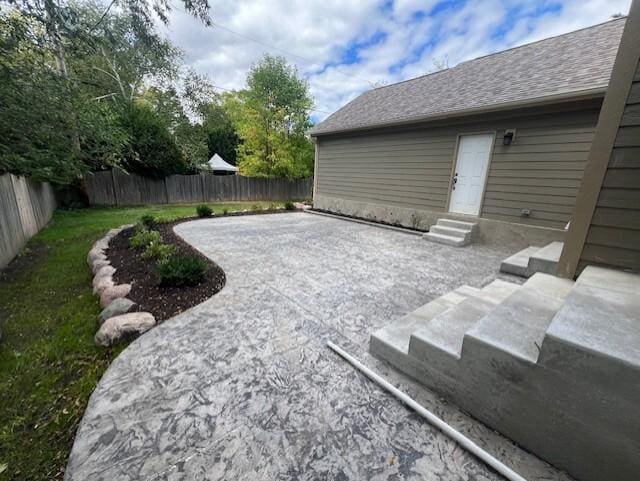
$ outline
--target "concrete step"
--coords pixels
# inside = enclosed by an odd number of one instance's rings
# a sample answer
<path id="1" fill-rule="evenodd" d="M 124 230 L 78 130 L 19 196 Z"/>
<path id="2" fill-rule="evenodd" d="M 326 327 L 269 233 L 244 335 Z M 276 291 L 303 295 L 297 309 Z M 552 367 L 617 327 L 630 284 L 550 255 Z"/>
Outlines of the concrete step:
<path id="1" fill-rule="evenodd" d="M 528 268 L 532 272 L 540 272 L 555 275 L 557 267 L 563 248 L 563 242 L 551 242 L 551 243 L 540 249 L 532 255 L 531 255 Z"/>
<path id="2" fill-rule="evenodd" d="M 475 234 L 476 228 L 475 223 L 450 219 L 440 218 L 435 225 L 431 225 L 429 232 L 425 233 L 423 237 L 434 242 L 457 247 L 465 246 L 471 243 Z"/>
<path id="3" fill-rule="evenodd" d="M 545 375 L 542 383 L 538 383 L 542 392 L 553 393 L 544 401 L 558 409 L 559 422 L 552 419 L 558 432 L 573 432 L 570 452 L 583 468 L 582 472 L 576 471 L 576 476 L 591 479 L 637 480 L 640 469 L 640 417 L 637 413 L 640 388 L 640 276 L 607 269 L 589 266 L 583 272 L 550 325 L 543 342 L 538 364 L 539 368 Z M 598 453 L 597 459 L 592 459 L 585 453 Z M 547 440 L 558 434 L 551 432 Z M 560 455 L 565 453 L 556 449 L 555 453 Z"/>
<path id="4" fill-rule="evenodd" d="M 471 242 L 462 238 L 456 237 L 449 235 L 441 234 L 437 233 L 427 232 L 422 236 L 426 239 L 438 243 L 456 247 L 460 247 L 468 245 Z"/>
<path id="5" fill-rule="evenodd" d="M 589 286 L 602 288 L 628 294 L 640 294 L 640 277 L 639 275 L 612 269 L 599 268 L 594 266 L 589 266 L 581 273 L 576 282 L 576 288 L 583 286 Z"/>
<path id="6" fill-rule="evenodd" d="M 501 263 L 500 271 L 503 272 L 528 278 L 532 276 L 534 273 L 539 272 L 556 275 L 557 266 L 563 247 L 563 242 L 552 242 L 543 247 L 530 246 L 520 251 L 506 259 Z"/>
<path id="7" fill-rule="evenodd" d="M 503 299 L 520 286 L 519 285 L 496 280 L 475 294 L 437 315 L 429 322 L 412 333 L 409 344 L 409 354 L 420 362 L 427 363 L 441 364 L 444 370 L 454 369 L 453 365 L 445 366 L 459 359 L 461 354 L 464 335 L 471 327 L 488 313 Z"/>
<path id="8" fill-rule="evenodd" d="M 435 234 L 440 234 L 459 238 L 469 242 L 472 240 L 472 230 L 467 230 L 444 226 L 440 226 L 436 224 L 436 225 L 431 226 L 429 232 Z"/>
<path id="9" fill-rule="evenodd" d="M 520 251 L 506 259 L 501 263 L 500 270 L 502 272 L 528 278 L 533 274 L 529 270 L 529 261 L 531 256 L 541 249 L 540 247 L 530 246 Z"/>
<path id="10" fill-rule="evenodd" d="M 580 350 L 591 356 L 598 356 L 602 362 L 621 363 L 640 372 L 640 276 L 633 274 L 592 266 L 588 266 L 579 277 L 572 291 L 554 318 L 547 332 L 547 337 L 554 341 L 567 344 L 567 350 Z M 557 362 L 554 358 L 540 359 L 547 365 Z M 640 395 L 640 383 L 637 388 Z"/>
<path id="11" fill-rule="evenodd" d="M 446 227 L 450 227 L 458 229 L 465 230 L 475 231 L 477 225 L 476 223 L 456 220 L 452 219 L 440 218 L 437 221 L 436 225 Z"/>
<path id="12" fill-rule="evenodd" d="M 634 481 L 640 471 L 640 418 L 637 414 L 640 382 L 640 276 L 623 272 L 588 266 L 575 282 L 536 272 L 523 286 L 495 281 L 481 290 L 465 287 L 438 299 L 438 308 L 425 306 L 424 320 L 403 331 L 401 348 L 393 362 L 403 372 L 456 403 L 474 417 L 560 468 L 572 471 L 578 478 L 593 481 L 607 479 Z"/>
<path id="13" fill-rule="evenodd" d="M 571 290 L 574 283 L 570 280 L 558 278 L 547 274 L 537 273 L 521 286 L 515 290 L 465 334 L 463 355 L 476 358 L 488 364 L 500 362 L 504 359 L 504 354 L 532 363 L 537 361 L 540 350 L 546 331 L 554 316 Z M 500 357 L 492 356 L 492 350 L 500 351 Z"/>
<path id="14" fill-rule="evenodd" d="M 402 370 L 406 370 L 406 358 L 408 354 L 410 335 L 427 323 L 434 317 L 455 305 L 465 300 L 468 296 L 477 294 L 481 290 L 464 285 L 422 306 L 396 321 L 374 332 L 370 338 L 370 351 L 373 355 L 383 359 Z"/>

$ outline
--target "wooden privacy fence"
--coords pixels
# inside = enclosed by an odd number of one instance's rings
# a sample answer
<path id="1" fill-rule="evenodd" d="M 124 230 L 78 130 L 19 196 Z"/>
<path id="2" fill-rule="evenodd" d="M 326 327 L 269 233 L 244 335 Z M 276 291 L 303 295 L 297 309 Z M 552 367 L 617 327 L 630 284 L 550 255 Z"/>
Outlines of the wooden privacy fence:
<path id="1" fill-rule="evenodd" d="M 301 200 L 310 198 L 313 182 L 312 178 L 293 180 L 274 178 L 269 179 L 244 177 L 233 175 L 216 176 L 211 174 L 179 175 L 170 176 L 163 179 L 152 179 L 116 170 L 112 170 L 85 175 L 87 194 L 91 205 L 125 205 L 179 203 L 191 203 L 215 201 L 270 201 L 296 199 Z"/>
<path id="2" fill-rule="evenodd" d="M 50 184 L 36 182 L 30 179 L 9 174 L 0 176 L 0 269 L 6 266 L 19 252 L 29 239 L 48 223 L 56 206 L 54 191 Z"/>

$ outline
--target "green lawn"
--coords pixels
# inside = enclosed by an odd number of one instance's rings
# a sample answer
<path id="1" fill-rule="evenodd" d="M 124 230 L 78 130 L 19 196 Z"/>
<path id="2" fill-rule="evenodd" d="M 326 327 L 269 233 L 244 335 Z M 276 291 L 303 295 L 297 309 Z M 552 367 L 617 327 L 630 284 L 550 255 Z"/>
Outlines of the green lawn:
<path id="1" fill-rule="evenodd" d="M 50 224 L 31 240 L 23 252 L 0 278 L 0 318 L 2 333 L 0 344 L 0 480 L 41 480 L 62 479 L 75 432 L 91 393 L 108 365 L 124 346 L 108 349 L 95 347 L 93 340 L 97 325 L 96 317 L 100 310 L 98 300 L 92 294 L 91 285 L 92 275 L 85 261 L 86 255 L 92 244 L 110 228 L 137 221 L 146 212 L 167 220 L 194 216 L 195 205 L 176 205 L 121 208 L 98 208 L 56 212 Z M 209 204 L 216 213 L 246 209 L 258 205 L 265 209 L 270 203 L 241 203 Z"/>

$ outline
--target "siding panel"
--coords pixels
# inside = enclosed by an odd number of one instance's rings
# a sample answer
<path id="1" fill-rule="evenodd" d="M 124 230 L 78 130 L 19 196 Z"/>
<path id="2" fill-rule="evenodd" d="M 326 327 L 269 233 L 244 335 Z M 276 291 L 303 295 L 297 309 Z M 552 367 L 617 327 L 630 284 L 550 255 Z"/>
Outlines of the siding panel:
<path id="1" fill-rule="evenodd" d="M 448 126 L 433 128 L 409 128 L 405 131 L 366 133 L 356 133 L 340 137 L 321 137 L 318 146 L 318 194 L 334 198 L 445 212 L 458 135 L 485 132 L 495 132 L 496 136 L 481 216 L 496 219 L 535 225 L 563 228 L 569 220 L 592 140 L 599 109 L 590 107 L 585 110 Z M 510 146 L 504 146 L 501 141 L 504 129 L 517 128 L 516 141 Z M 522 208 L 532 210 L 531 218 L 521 217 Z"/>

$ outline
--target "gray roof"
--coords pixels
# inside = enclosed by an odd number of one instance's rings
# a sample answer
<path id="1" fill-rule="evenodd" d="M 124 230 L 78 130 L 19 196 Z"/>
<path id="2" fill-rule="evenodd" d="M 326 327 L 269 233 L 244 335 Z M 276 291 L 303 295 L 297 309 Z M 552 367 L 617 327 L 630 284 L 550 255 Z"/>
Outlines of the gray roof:
<path id="1" fill-rule="evenodd" d="M 621 18 L 580 30 L 521 46 L 461 63 L 455 67 L 409 80 L 367 91 L 331 115 L 311 130 L 313 135 L 432 119 L 535 103 L 540 101 L 577 96 L 596 91 L 604 92 L 608 84 L 625 20 Z"/>

